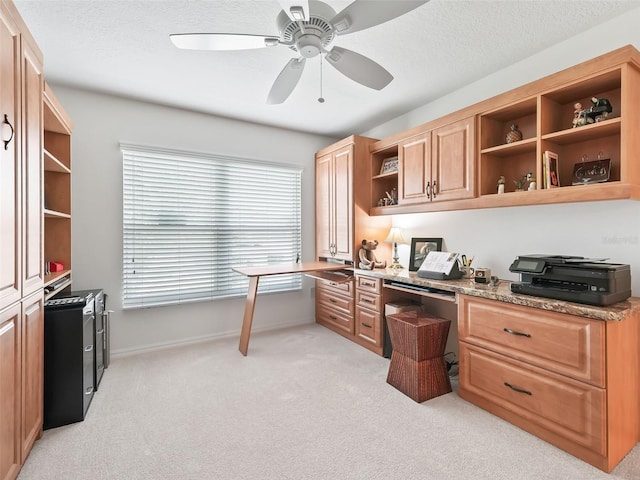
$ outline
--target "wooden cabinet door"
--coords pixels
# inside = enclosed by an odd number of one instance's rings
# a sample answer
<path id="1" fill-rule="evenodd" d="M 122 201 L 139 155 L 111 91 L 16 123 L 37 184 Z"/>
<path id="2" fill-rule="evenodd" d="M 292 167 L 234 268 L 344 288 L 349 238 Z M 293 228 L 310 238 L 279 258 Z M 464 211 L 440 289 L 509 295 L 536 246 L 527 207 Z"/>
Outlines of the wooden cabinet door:
<path id="1" fill-rule="evenodd" d="M 20 41 L 18 29 L 9 16 L 4 2 L 0 6 L 0 122 L 4 121 L 5 116 L 14 129 L 14 136 L 5 150 L 3 141 L 0 146 L 0 266 L 0 310 L 22 298 L 21 287 L 22 250 L 21 219 L 21 156 L 19 143 L 20 133 L 20 101 L 19 97 L 20 73 Z"/>
<path id="2" fill-rule="evenodd" d="M 23 462 L 34 444 L 42 432 L 43 422 L 43 381 L 44 341 L 44 303 L 42 290 L 22 302 L 22 347 L 21 351 L 22 363 L 21 382 L 22 386 L 21 443 Z"/>
<path id="3" fill-rule="evenodd" d="M 427 195 L 428 189 L 432 187 L 430 181 L 431 169 L 431 134 L 428 132 L 423 134 L 413 137 L 402 143 L 398 146 L 399 166 L 398 197 L 398 204 L 421 203 L 430 201 Z"/>
<path id="4" fill-rule="evenodd" d="M 335 258 L 348 261 L 354 261 L 353 220 L 353 146 L 349 146 L 333 154 L 334 166 L 334 229 L 335 233 L 334 242 L 335 246 L 334 250 L 335 254 Z"/>
<path id="5" fill-rule="evenodd" d="M 1 398 L 0 407 L 0 480 L 16 479 L 21 463 L 20 434 L 20 398 L 21 394 L 20 381 L 20 322 L 21 314 L 19 302 L 4 310 L 0 310 L 0 392 Z"/>
<path id="6" fill-rule="evenodd" d="M 316 246 L 316 259 L 321 258 L 330 258 L 333 253 L 333 238 L 334 234 L 332 230 L 333 185 L 332 178 L 332 155 L 328 154 L 316 159 Z"/>
<path id="7" fill-rule="evenodd" d="M 432 201 L 441 201 L 473 198 L 475 193 L 475 171 L 474 158 L 475 138 L 474 117 L 470 117 L 432 131 L 432 170 L 431 174 L 432 182 Z"/>
<path id="8" fill-rule="evenodd" d="M 23 241 L 22 296 L 25 297 L 43 288 L 44 278 L 43 235 L 43 148 L 43 91 L 44 85 L 41 61 L 24 39 L 23 42 L 23 68 L 22 149 L 22 191 L 23 213 Z"/>

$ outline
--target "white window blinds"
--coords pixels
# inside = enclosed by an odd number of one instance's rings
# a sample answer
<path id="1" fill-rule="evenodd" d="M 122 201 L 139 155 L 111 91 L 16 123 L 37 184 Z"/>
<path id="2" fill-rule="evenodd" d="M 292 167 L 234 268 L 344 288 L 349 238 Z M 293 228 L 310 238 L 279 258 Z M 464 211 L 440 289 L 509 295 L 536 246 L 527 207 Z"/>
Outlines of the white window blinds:
<path id="1" fill-rule="evenodd" d="M 232 271 L 232 266 L 253 266 L 292 262 L 299 258 L 301 250 L 301 170 L 296 167 L 256 162 L 242 159 L 121 144 L 123 165 L 123 308 L 135 308 L 198 301 L 246 294 L 249 279 Z M 260 292 L 301 289 L 301 279 L 299 274 L 264 277 L 260 283 Z"/>

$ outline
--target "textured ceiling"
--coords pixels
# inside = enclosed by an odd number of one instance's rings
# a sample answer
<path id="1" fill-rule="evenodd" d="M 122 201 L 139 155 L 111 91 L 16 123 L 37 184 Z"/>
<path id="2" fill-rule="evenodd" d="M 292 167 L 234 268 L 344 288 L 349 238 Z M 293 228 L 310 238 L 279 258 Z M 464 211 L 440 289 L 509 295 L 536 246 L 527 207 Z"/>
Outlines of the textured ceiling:
<path id="1" fill-rule="evenodd" d="M 45 75 L 48 81 L 253 122 L 338 137 L 365 131 L 600 23 L 640 6 L 639 0 L 509 0 L 433 0 L 405 15 L 366 30 L 338 37 L 332 44 L 356 51 L 378 62 L 394 75 L 394 80 L 382 91 L 373 90 L 351 81 L 325 62 L 322 66 L 322 104 L 317 101 L 320 94 L 320 58 L 309 59 L 299 84 L 284 104 L 268 106 L 265 101 L 273 81 L 294 53 L 284 47 L 222 52 L 179 50 L 169 40 L 169 33 L 200 32 L 247 33 L 278 36 L 275 20 L 281 8 L 277 0 L 172 0 L 14 0 L 45 56 Z M 352 2 L 326 0 L 338 12 Z"/>

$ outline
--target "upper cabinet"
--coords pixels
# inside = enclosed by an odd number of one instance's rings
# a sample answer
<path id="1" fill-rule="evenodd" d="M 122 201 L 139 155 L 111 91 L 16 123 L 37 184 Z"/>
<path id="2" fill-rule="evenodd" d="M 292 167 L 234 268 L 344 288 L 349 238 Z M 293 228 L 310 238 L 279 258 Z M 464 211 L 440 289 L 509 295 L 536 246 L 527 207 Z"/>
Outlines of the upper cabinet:
<path id="1" fill-rule="evenodd" d="M 377 142 L 371 146 L 372 182 L 371 215 L 434 211 L 616 199 L 640 199 L 640 165 L 637 161 L 640 149 L 640 108 L 640 53 L 630 45 L 505 93 L 411 130 Z M 385 158 L 398 155 L 398 173 L 383 175 L 376 172 Z M 394 188 L 399 189 L 398 201 L 391 205 L 384 204 L 384 193 Z M 550 170 L 544 159 L 549 156 L 558 159 Z M 546 180 L 553 173 L 558 185 Z M 519 135 L 510 135 L 511 130 L 517 130 Z M 606 115 L 598 115 L 600 109 Z"/>
<path id="2" fill-rule="evenodd" d="M 372 219 L 368 216 L 369 204 L 371 196 L 371 163 L 369 159 L 369 146 L 374 140 L 366 137 L 352 136 L 325 148 L 316 153 L 316 258 L 340 261 L 356 265 L 358 253 L 362 240 L 378 240 L 380 252 L 389 252 L 388 246 L 383 243 L 390 226 L 390 221 L 383 219 Z"/>
<path id="3" fill-rule="evenodd" d="M 54 262 L 57 266 L 50 270 L 45 277 L 45 289 L 46 297 L 52 296 L 58 291 L 71 283 L 71 142 L 72 124 L 70 119 L 47 84 L 45 84 L 44 97 L 44 254 L 45 263 Z"/>

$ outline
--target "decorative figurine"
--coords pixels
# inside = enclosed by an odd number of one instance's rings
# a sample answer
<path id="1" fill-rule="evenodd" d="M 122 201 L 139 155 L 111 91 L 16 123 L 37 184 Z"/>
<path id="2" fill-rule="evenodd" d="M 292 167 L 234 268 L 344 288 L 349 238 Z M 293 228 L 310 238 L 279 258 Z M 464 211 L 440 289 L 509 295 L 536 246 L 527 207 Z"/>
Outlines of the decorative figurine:
<path id="1" fill-rule="evenodd" d="M 574 116 L 572 124 L 574 129 L 575 128 L 586 124 L 586 116 L 584 116 L 584 111 L 581 103 L 579 102 L 578 102 L 574 104 Z"/>
<path id="2" fill-rule="evenodd" d="M 591 123 L 599 122 L 606 119 L 609 113 L 611 113 L 613 109 L 608 99 L 603 98 L 591 97 L 592 106 L 586 111 L 586 116 L 591 119 Z"/>
<path id="3" fill-rule="evenodd" d="M 510 131 L 507 133 L 506 138 L 506 144 L 511 143 L 522 140 L 523 136 L 521 131 L 518 129 L 518 125 L 514 123 L 510 127 Z"/>
<path id="4" fill-rule="evenodd" d="M 611 104 L 608 99 L 593 97 L 591 99 L 592 106 L 587 109 L 582 109 L 582 104 L 578 102 L 574 104 L 574 111 L 573 128 L 574 128 L 602 121 L 606 119 L 609 113 L 611 113 L 613 109 Z"/>
<path id="5" fill-rule="evenodd" d="M 534 177 L 533 173 L 529 172 L 526 177 L 526 180 L 529 182 L 528 191 L 531 191 L 536 190 L 537 187 L 535 175 Z"/>
<path id="6" fill-rule="evenodd" d="M 362 242 L 362 246 L 359 251 L 359 269 L 372 270 L 375 268 L 386 268 L 388 262 L 384 261 L 378 261 L 375 255 L 374 251 L 378 245 L 378 240 L 369 241 L 365 239 Z"/>
<path id="7" fill-rule="evenodd" d="M 505 182 L 505 178 L 504 176 L 500 176 L 498 181 L 497 184 L 497 193 L 500 194 L 504 193 L 505 192 L 505 188 L 504 186 Z"/>

